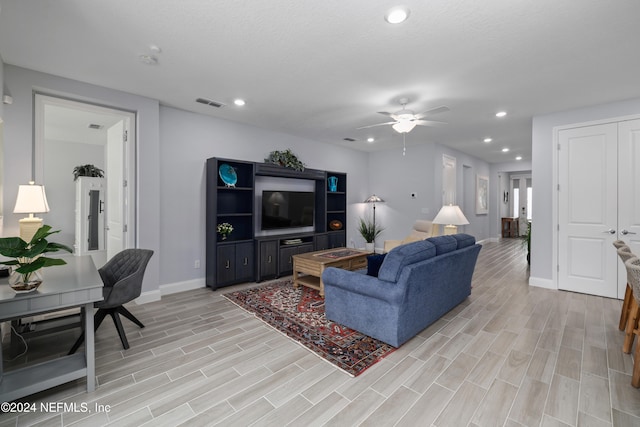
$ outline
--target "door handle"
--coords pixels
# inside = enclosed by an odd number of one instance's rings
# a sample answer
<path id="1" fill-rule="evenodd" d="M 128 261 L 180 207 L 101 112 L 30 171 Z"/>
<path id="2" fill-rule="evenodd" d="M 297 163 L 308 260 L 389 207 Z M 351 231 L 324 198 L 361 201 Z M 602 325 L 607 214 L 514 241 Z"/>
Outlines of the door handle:
<path id="1" fill-rule="evenodd" d="M 606 231 L 603 231 L 603 233 L 614 234 L 617 232 L 613 229 L 610 229 Z"/>
<path id="2" fill-rule="evenodd" d="M 622 231 L 621 229 L 621 234 L 624 235 L 633 234 L 637 234 L 634 232 L 632 232 L 625 229 L 623 229 Z"/>

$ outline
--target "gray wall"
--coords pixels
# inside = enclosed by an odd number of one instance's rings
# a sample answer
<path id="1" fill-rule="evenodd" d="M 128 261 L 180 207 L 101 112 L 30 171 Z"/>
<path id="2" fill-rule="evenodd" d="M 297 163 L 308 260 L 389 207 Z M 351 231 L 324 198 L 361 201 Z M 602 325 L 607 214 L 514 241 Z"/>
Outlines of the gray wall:
<path id="1" fill-rule="evenodd" d="M 553 128 L 559 126 L 620 117 L 636 114 L 640 114 L 640 98 L 628 100 L 551 114 L 533 117 L 532 148 L 532 174 L 534 209 L 534 220 L 532 224 L 531 274 L 530 283 L 551 285 L 553 278 L 553 225 L 555 217 L 552 206 L 554 193 L 553 184 Z"/>
<path id="2" fill-rule="evenodd" d="M 512 161 L 514 162 L 497 163 L 491 165 L 490 191 L 490 235 L 496 238 L 501 237 L 501 218 L 507 216 L 512 216 L 512 213 L 508 210 L 509 204 L 502 203 L 502 192 L 505 187 L 508 191 L 510 186 L 509 177 L 511 173 L 516 172 L 531 171 L 532 165 L 531 161 Z M 538 211 L 538 208 L 543 209 L 538 203 L 534 195 L 533 200 L 532 215 L 536 215 Z M 532 178 L 533 191 L 535 191 L 536 183 Z M 537 217 L 532 216 L 532 223 Z"/>
<path id="3" fill-rule="evenodd" d="M 138 218 L 137 245 L 157 251 L 147 269 L 143 291 L 148 299 L 160 298 L 161 286 L 200 286 L 204 284 L 205 236 L 205 159 L 213 156 L 261 162 L 273 150 L 292 149 L 309 168 L 348 173 L 348 215 L 347 242 L 359 247 L 364 246 L 364 241 L 356 230 L 358 217 L 370 213 L 370 207 L 361 202 L 374 191 L 388 202 L 378 206 L 379 219 L 388 228 L 377 244 L 381 247 L 384 238 L 401 238 L 407 235 L 415 218 L 432 219 L 441 207 L 442 155 L 447 154 L 457 158 L 457 197 L 460 204 L 469 203 L 475 192 L 475 174 L 490 176 L 491 169 L 487 163 L 438 144 L 409 146 L 407 156 L 403 158 L 401 148 L 377 152 L 370 154 L 289 135 L 159 105 L 159 101 L 9 65 L 4 65 L 4 82 L 14 98 L 14 104 L 5 108 L 5 157 L 12 160 L 4 163 L 2 175 L 5 185 L 3 193 L 5 200 L 15 200 L 18 186 L 32 179 L 33 113 L 33 90 L 137 113 L 137 148 Z M 460 229 L 482 239 L 490 236 L 491 222 L 490 215 L 475 215 L 475 205 L 463 208 L 471 224 Z M 5 235 L 17 234 L 20 215 L 5 214 Z M 418 192 L 418 199 L 411 200 L 409 192 Z M 201 269 L 194 268 L 194 260 L 200 260 Z M 498 184 L 490 177 L 490 187 Z M 496 196 L 490 188 L 490 200 Z"/>
<path id="4" fill-rule="evenodd" d="M 33 92 L 37 91 L 52 95 L 57 95 L 76 100 L 137 112 L 137 163 L 138 203 L 136 207 L 138 219 L 137 246 L 155 250 L 156 253 L 148 265 L 142 292 L 157 292 L 161 283 L 159 274 L 161 254 L 160 247 L 160 164 L 159 133 L 159 106 L 158 101 L 122 92 L 9 65 L 4 65 L 4 83 L 13 96 L 13 104 L 5 107 L 4 113 L 5 159 L 2 179 L 4 186 L 3 192 L 4 200 L 15 201 L 19 184 L 27 183 L 33 176 L 32 154 L 33 140 Z M 4 222 L 4 235 L 17 235 L 19 215 L 11 213 L 9 209 L 5 209 Z M 46 213 L 42 216 L 47 221 Z"/>
<path id="5" fill-rule="evenodd" d="M 348 217 L 347 239 L 356 238 L 354 205 L 360 200 L 360 193 L 367 190 L 367 154 L 359 151 L 323 144 L 310 140 L 172 108 L 161 106 L 160 111 L 161 158 L 161 243 L 163 258 L 161 269 L 162 282 L 169 284 L 194 280 L 204 283 L 205 237 L 205 159 L 216 157 L 262 162 L 270 151 L 290 148 L 308 168 L 346 172 L 348 176 Z M 195 269 L 193 262 L 201 259 L 201 269 Z"/>
<path id="6" fill-rule="evenodd" d="M 369 191 L 378 195 L 387 203 L 376 204 L 376 222 L 381 224 L 386 229 L 376 241 L 376 247 L 381 248 L 385 239 L 402 239 L 408 235 L 416 218 L 433 220 L 442 206 L 442 155 L 446 154 L 456 158 L 456 200 L 471 224 L 459 228 L 459 232 L 465 232 L 473 235 L 479 240 L 489 238 L 489 215 L 475 215 L 475 208 L 475 191 L 475 175 L 489 176 L 490 168 L 488 163 L 444 146 L 433 143 L 426 143 L 416 146 L 408 146 L 406 156 L 402 156 L 402 146 L 395 149 L 375 152 L 370 155 L 369 168 L 369 188 L 363 187 L 358 193 L 358 200 L 361 202 L 369 196 Z M 359 211 L 360 215 L 370 216 L 371 208 L 360 202 Z M 465 176 L 474 178 L 472 186 L 465 185 Z M 410 193 L 416 193 L 417 197 L 413 200 Z"/>

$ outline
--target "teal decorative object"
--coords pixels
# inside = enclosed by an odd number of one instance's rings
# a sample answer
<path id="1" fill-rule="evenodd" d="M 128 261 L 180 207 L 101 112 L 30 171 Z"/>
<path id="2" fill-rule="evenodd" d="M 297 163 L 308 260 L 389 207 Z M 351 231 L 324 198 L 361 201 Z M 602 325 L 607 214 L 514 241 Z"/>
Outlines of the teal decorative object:
<path id="1" fill-rule="evenodd" d="M 336 192 L 337 190 L 338 178 L 334 176 L 330 176 L 332 177 L 328 177 L 328 187 L 330 192 Z"/>

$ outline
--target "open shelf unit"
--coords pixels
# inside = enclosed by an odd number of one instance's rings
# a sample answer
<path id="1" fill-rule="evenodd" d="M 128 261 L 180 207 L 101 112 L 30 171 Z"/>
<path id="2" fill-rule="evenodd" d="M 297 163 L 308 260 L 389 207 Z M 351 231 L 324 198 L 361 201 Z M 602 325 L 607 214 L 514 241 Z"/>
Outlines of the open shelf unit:
<path id="1" fill-rule="evenodd" d="M 273 164 L 252 162 L 214 157 L 206 160 L 207 179 L 206 206 L 206 284 L 213 289 L 237 283 L 255 280 L 259 281 L 292 274 L 291 256 L 300 253 L 345 246 L 347 218 L 347 173 L 308 169 L 300 172 Z M 314 230 L 310 232 L 265 236 L 255 236 L 256 209 L 262 208 L 256 205 L 256 176 L 313 180 L 315 197 Z M 225 163 L 236 172 L 237 180 L 234 186 L 227 186 L 220 176 L 219 169 Z M 226 222 L 231 224 L 235 230 L 224 240 L 217 232 L 217 225 Z M 337 177 L 337 191 L 329 191 L 328 177 Z M 330 223 L 337 220 L 343 225 L 340 229 L 332 229 Z"/>

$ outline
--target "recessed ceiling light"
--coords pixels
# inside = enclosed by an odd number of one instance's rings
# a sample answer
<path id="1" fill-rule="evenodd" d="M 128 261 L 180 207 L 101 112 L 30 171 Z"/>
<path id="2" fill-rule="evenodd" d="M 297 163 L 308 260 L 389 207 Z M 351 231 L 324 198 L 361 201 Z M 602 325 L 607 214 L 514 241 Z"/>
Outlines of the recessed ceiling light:
<path id="1" fill-rule="evenodd" d="M 492 138 L 491 138 L 488 137 L 484 139 L 483 142 L 488 143 L 492 142 Z"/>
<path id="2" fill-rule="evenodd" d="M 509 148 L 504 148 L 503 147 L 502 152 L 509 152 Z"/>
<path id="3" fill-rule="evenodd" d="M 404 22 L 409 16 L 410 10 L 405 7 L 400 6 L 390 9 L 385 15 L 385 19 L 388 23 L 393 24 L 398 24 Z"/>
<path id="4" fill-rule="evenodd" d="M 367 138 L 367 142 L 371 143 L 375 141 L 376 140 L 372 137 L 368 137 L 370 138 Z"/>
<path id="5" fill-rule="evenodd" d="M 518 160 L 522 160 L 522 156 L 518 156 L 514 159 Z"/>
<path id="6" fill-rule="evenodd" d="M 496 117 L 503 117 L 507 115 L 508 114 L 504 111 L 501 111 L 496 113 Z"/>
<path id="7" fill-rule="evenodd" d="M 236 106 L 242 106 L 246 105 L 246 101 L 238 98 L 233 101 Z"/>

